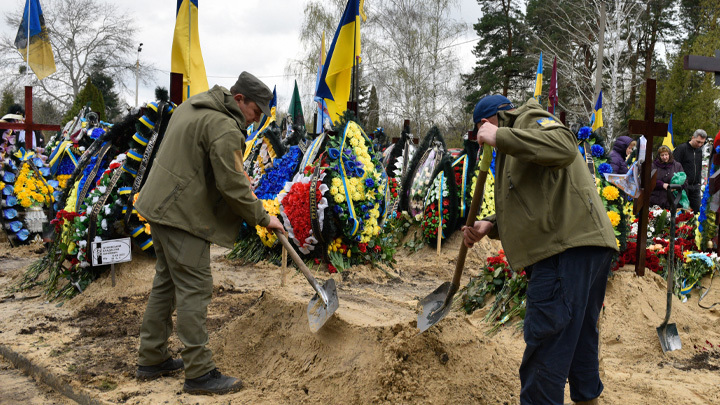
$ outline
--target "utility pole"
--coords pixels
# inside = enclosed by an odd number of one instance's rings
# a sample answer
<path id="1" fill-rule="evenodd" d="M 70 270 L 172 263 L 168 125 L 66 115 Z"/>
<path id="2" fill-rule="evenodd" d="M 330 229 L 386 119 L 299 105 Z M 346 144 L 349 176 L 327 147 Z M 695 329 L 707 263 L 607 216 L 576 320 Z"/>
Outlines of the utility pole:
<path id="1" fill-rule="evenodd" d="M 138 48 L 137 50 L 136 71 L 136 87 L 135 91 L 136 95 L 135 106 L 137 109 L 138 103 L 138 97 L 139 77 L 139 55 L 142 50 L 143 43 L 140 43 Z"/>

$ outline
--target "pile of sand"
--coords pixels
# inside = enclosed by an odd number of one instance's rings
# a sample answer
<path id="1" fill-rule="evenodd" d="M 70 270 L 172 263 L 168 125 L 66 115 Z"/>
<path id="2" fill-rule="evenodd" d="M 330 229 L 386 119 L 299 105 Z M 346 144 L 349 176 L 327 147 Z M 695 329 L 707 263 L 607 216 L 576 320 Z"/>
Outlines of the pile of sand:
<path id="1" fill-rule="evenodd" d="M 239 267 L 223 258 L 224 250 L 212 248 L 215 295 L 209 310 L 208 330 L 217 365 L 225 373 L 241 377 L 247 385 L 243 392 L 223 397 L 193 397 L 181 393 L 182 375 L 146 383 L 133 380 L 140 323 L 154 272 L 154 260 L 137 255 L 132 263 L 117 266 L 117 285 L 113 289 L 108 275 L 104 275 L 79 296 L 60 307 L 39 298 L 21 301 L 14 299 L 0 304 L 1 339 L 4 344 L 66 379 L 71 386 L 105 401 L 121 403 L 316 403 L 518 403 L 519 387 L 517 372 L 524 347 L 522 335 L 513 322 L 492 336 L 486 333 L 492 326 L 482 321 L 486 308 L 469 315 L 455 311 L 435 327 L 419 335 L 415 326 L 417 301 L 452 276 L 460 235 L 455 235 L 438 255 L 429 247 L 412 254 L 399 252 L 395 268 L 357 267 L 335 276 L 341 308 L 316 335 L 309 331 L 305 309 L 313 291 L 300 274 L 289 268 L 283 287 L 281 268 L 266 264 Z M 601 329 L 605 403 L 720 403 L 718 365 L 720 337 L 717 311 L 697 308 L 697 292 L 686 304 L 675 300 L 671 322 L 677 323 L 684 349 L 663 355 L 656 331 L 665 314 L 665 282 L 652 272 L 642 279 L 627 271 L 620 271 L 609 281 Z M 497 253 L 498 244 L 486 242 L 470 251 L 463 283 L 478 269 L 487 253 Z M 2 265 L 17 259 L 15 251 L 0 251 L 0 286 L 7 286 L 22 271 Z M 174 336 L 170 342 L 171 352 L 178 353 L 182 346 Z M 720 292 L 712 290 L 704 302 L 720 301 Z M 317 276 L 324 279 L 328 275 L 318 270 Z"/>

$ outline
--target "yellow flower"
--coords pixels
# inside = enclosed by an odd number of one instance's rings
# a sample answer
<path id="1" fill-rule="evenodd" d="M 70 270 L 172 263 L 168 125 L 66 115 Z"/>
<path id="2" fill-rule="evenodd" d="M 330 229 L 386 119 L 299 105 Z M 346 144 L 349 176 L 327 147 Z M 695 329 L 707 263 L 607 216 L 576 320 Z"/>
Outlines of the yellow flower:
<path id="1" fill-rule="evenodd" d="M 21 205 L 26 208 L 30 207 L 32 205 L 32 201 L 28 198 L 24 198 L 20 200 Z"/>
<path id="2" fill-rule="evenodd" d="M 334 195 L 334 201 L 337 203 L 341 203 L 345 201 L 345 196 L 342 194 L 338 194 Z"/>
<path id="3" fill-rule="evenodd" d="M 360 193 L 356 191 L 357 192 L 352 193 L 352 197 L 353 201 L 357 201 L 362 200 L 363 196 L 364 195 Z"/>
<path id="4" fill-rule="evenodd" d="M 613 211 L 608 211 L 607 214 L 613 227 L 615 227 L 619 224 L 620 220 L 620 216 L 617 212 Z"/>
<path id="5" fill-rule="evenodd" d="M 619 239 L 616 238 L 616 241 L 617 247 L 620 247 L 620 243 Z"/>
<path id="6" fill-rule="evenodd" d="M 613 186 L 607 186 L 603 189 L 602 193 L 603 197 L 610 201 L 612 201 L 618 198 L 619 196 L 619 192 L 617 188 Z"/>
<path id="7" fill-rule="evenodd" d="M 331 194 L 331 195 L 335 195 L 339 193 L 339 191 L 338 187 L 334 186 L 331 186 L 330 190 Z"/>
<path id="8" fill-rule="evenodd" d="M 340 188 L 344 185 L 343 184 L 340 178 L 336 177 L 335 177 L 333 178 L 332 179 L 332 186 L 339 188 Z"/>

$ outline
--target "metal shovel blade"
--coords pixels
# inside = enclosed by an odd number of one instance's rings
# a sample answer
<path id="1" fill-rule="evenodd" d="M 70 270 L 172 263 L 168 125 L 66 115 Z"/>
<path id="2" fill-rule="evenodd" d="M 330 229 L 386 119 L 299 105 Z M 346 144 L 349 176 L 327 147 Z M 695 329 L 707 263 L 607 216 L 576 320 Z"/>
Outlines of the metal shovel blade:
<path id="1" fill-rule="evenodd" d="M 421 307 L 421 311 L 417 319 L 417 326 L 421 333 L 428 329 L 441 320 L 449 313 L 451 305 L 443 306 L 452 287 L 452 282 L 445 282 L 434 291 L 417 304 Z"/>
<path id="2" fill-rule="evenodd" d="M 670 351 L 678 350 L 682 348 L 681 340 L 680 339 L 676 324 L 673 323 L 669 324 L 662 325 L 657 328 L 657 331 L 662 349 L 664 353 Z"/>
<path id="3" fill-rule="evenodd" d="M 307 312 L 310 330 L 314 333 L 317 332 L 334 313 L 339 308 L 339 302 L 334 279 L 328 279 L 322 287 L 328 300 L 327 306 L 321 297 L 316 293 L 310 301 L 307 308 Z"/>

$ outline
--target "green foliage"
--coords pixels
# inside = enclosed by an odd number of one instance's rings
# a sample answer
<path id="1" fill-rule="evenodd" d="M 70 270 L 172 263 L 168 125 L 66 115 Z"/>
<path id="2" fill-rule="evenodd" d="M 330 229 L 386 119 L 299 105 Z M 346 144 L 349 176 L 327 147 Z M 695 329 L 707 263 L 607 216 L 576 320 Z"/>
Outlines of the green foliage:
<path id="1" fill-rule="evenodd" d="M 714 74 L 683 69 L 683 56 L 689 54 L 705 56 L 714 56 L 714 50 L 720 49 L 720 26 L 716 23 L 720 17 L 720 4 L 713 0 L 702 0 L 697 6 L 702 12 L 697 10 L 698 26 L 696 35 L 692 35 L 681 47 L 679 53 L 675 55 L 672 60 L 668 77 L 659 80 L 656 112 L 661 119 L 668 120 L 671 113 L 673 114 L 673 126 L 675 146 L 688 140 L 696 129 L 703 128 L 711 138 L 718 132 L 720 119 L 720 108 L 716 102 L 720 97 L 720 89 L 714 86 Z M 633 118 L 642 119 L 644 108 L 644 104 L 639 108 L 634 108 L 631 114 Z"/>
<path id="2" fill-rule="evenodd" d="M 94 63 L 90 76 L 90 80 L 98 89 L 102 95 L 105 106 L 105 111 L 108 119 L 112 121 L 120 117 L 121 113 L 119 106 L 119 100 L 118 95 L 114 90 L 115 82 L 112 77 L 105 73 L 105 68 L 104 63 Z"/>
<path id="3" fill-rule="evenodd" d="M 12 92 L 8 90 L 4 90 L 2 94 L 2 99 L 0 102 L 0 116 L 1 116 L 7 113 L 9 108 L 14 104 L 15 104 L 15 101 L 14 96 Z"/>
<path id="4" fill-rule="evenodd" d="M 518 86 L 519 81 L 530 79 L 534 77 L 532 60 L 527 56 L 532 52 L 529 48 L 529 39 L 521 10 L 519 8 L 520 3 L 515 4 L 510 1 L 504 2 L 499 6 L 497 1 L 487 0 L 478 0 L 478 4 L 482 7 L 483 15 L 473 27 L 480 38 L 472 53 L 478 58 L 472 73 L 463 76 L 466 87 L 473 91 L 466 97 L 467 107 L 470 111 L 475 103 L 484 95 L 499 92 L 506 95 L 513 89 L 523 88 L 523 85 Z"/>
<path id="5" fill-rule="evenodd" d="M 99 114 L 100 120 L 106 121 L 107 119 L 105 111 L 105 106 L 102 94 L 96 86 L 92 82 L 89 77 L 85 86 L 79 93 L 73 104 L 72 108 L 67 112 L 63 118 L 63 124 L 73 119 L 87 103 L 90 103 L 91 110 Z"/>

